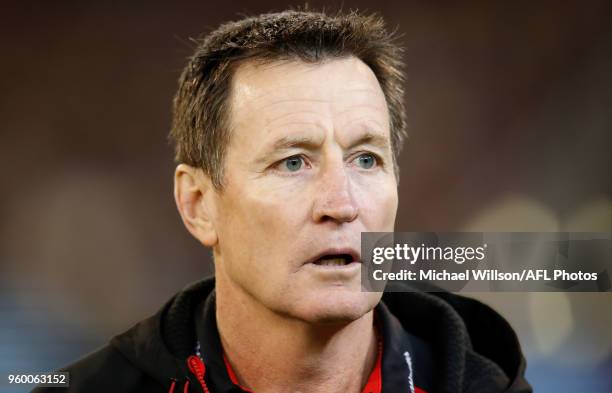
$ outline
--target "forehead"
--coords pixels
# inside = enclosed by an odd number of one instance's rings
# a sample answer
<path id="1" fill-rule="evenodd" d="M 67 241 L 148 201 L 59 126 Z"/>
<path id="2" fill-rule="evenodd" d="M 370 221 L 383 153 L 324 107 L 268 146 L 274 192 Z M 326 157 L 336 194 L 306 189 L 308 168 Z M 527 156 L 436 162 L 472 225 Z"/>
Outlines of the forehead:
<path id="1" fill-rule="evenodd" d="M 264 63 L 247 62 L 239 66 L 235 72 L 232 85 L 230 122 L 234 131 L 244 128 L 260 127 L 272 132 L 275 126 L 314 126 L 322 128 L 345 126 L 349 123 L 378 123 L 376 127 L 383 130 L 388 129 L 388 112 L 383 92 L 372 70 L 360 60 L 354 57 L 327 60 L 317 64 L 308 64 L 298 60 L 288 61 L 276 61 Z"/>

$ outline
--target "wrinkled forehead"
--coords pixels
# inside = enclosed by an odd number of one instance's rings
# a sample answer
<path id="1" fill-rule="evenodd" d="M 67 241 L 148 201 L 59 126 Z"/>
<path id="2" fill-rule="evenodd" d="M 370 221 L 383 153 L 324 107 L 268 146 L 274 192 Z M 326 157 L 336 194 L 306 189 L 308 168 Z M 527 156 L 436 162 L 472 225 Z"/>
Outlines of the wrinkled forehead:
<path id="1" fill-rule="evenodd" d="M 319 63 L 311 64 L 296 60 L 260 62 L 249 61 L 237 67 L 233 78 L 230 99 L 230 123 L 234 129 L 256 124 L 262 128 L 289 121 L 294 123 L 305 122 L 337 121 L 345 123 L 353 121 L 374 122 L 380 123 L 379 128 L 388 129 L 388 111 L 384 95 L 376 77 L 370 68 L 360 60 L 354 57 L 327 59 Z"/>

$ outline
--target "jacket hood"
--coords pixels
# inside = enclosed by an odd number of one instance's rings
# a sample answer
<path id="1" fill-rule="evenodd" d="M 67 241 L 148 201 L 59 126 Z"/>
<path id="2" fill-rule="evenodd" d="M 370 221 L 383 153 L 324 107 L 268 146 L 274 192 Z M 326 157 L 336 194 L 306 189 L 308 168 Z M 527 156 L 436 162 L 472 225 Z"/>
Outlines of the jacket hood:
<path id="1" fill-rule="evenodd" d="M 433 344 L 436 357 L 436 373 L 441 381 L 435 392 L 488 392 L 492 391 L 513 392 L 532 392 L 531 388 L 524 377 L 526 362 L 523 356 L 518 338 L 508 322 L 490 307 L 476 300 L 447 292 L 422 292 L 411 289 L 409 285 L 401 282 L 392 282 L 387 285 L 382 300 L 396 317 L 414 334 Z M 497 385 L 506 389 L 495 389 L 490 385 L 493 379 Z"/>
<path id="2" fill-rule="evenodd" d="M 390 283 L 379 305 L 389 327 L 384 329 L 384 335 L 397 335 L 393 332 L 401 328 L 428 343 L 432 348 L 435 384 L 429 393 L 486 392 L 532 392 L 524 377 L 525 363 L 516 334 L 505 320 L 489 307 L 475 300 L 448 293 L 400 292 L 408 289 L 400 283 Z M 173 382 L 194 381 L 186 360 L 195 353 L 195 345 L 199 338 L 198 334 L 202 327 L 196 316 L 204 303 L 214 304 L 214 278 L 209 278 L 191 285 L 171 298 L 155 315 L 139 323 L 126 332 L 113 338 L 110 344 L 124 356 L 130 363 L 168 389 Z M 222 360 L 205 358 L 206 374 L 219 374 L 224 385 L 221 391 L 225 392 L 237 388 L 230 381 Z M 383 392 L 400 392 L 396 389 L 389 391 L 385 371 L 391 367 L 387 373 L 389 378 L 394 377 L 395 365 L 383 357 Z M 391 356 L 397 346 L 393 338 L 386 338 L 383 355 Z M 216 338 L 214 352 L 221 351 L 215 326 L 203 326 Z M 216 393 L 220 387 L 218 382 L 211 387 L 211 392 Z M 211 348 L 203 348 L 204 353 Z"/>

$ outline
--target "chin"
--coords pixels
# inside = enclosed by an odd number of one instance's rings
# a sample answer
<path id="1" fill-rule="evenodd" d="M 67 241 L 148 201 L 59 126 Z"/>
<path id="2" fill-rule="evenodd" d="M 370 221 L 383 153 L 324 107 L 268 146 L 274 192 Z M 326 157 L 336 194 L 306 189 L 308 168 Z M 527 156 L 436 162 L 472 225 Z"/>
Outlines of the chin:
<path id="1" fill-rule="evenodd" d="M 295 306 L 292 313 L 297 318 L 313 324 L 321 323 L 325 324 L 344 323 L 350 323 L 362 317 L 373 309 L 379 303 L 382 293 L 376 293 L 345 291 L 324 291 L 326 292 L 303 297 L 300 304 Z"/>

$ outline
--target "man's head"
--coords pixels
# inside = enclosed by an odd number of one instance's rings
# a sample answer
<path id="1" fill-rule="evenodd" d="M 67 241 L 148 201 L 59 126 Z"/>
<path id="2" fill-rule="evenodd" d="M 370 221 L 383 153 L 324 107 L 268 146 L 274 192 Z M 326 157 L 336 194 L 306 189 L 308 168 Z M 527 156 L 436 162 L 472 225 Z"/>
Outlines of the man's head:
<path id="1" fill-rule="evenodd" d="M 318 13 L 292 11 L 262 16 L 224 25 L 203 40 L 183 73 L 175 100 L 172 136 L 176 142 L 177 169 L 175 177 L 175 197 L 185 225 L 196 238 L 214 250 L 218 289 L 242 295 L 268 310 L 305 321 L 335 321 L 356 319 L 373 308 L 381 295 L 360 292 L 360 264 L 350 260 L 359 260 L 361 231 L 393 231 L 397 204 L 396 156 L 399 151 L 405 128 L 399 52 L 378 18 L 360 16 L 354 13 L 331 17 Z"/>

